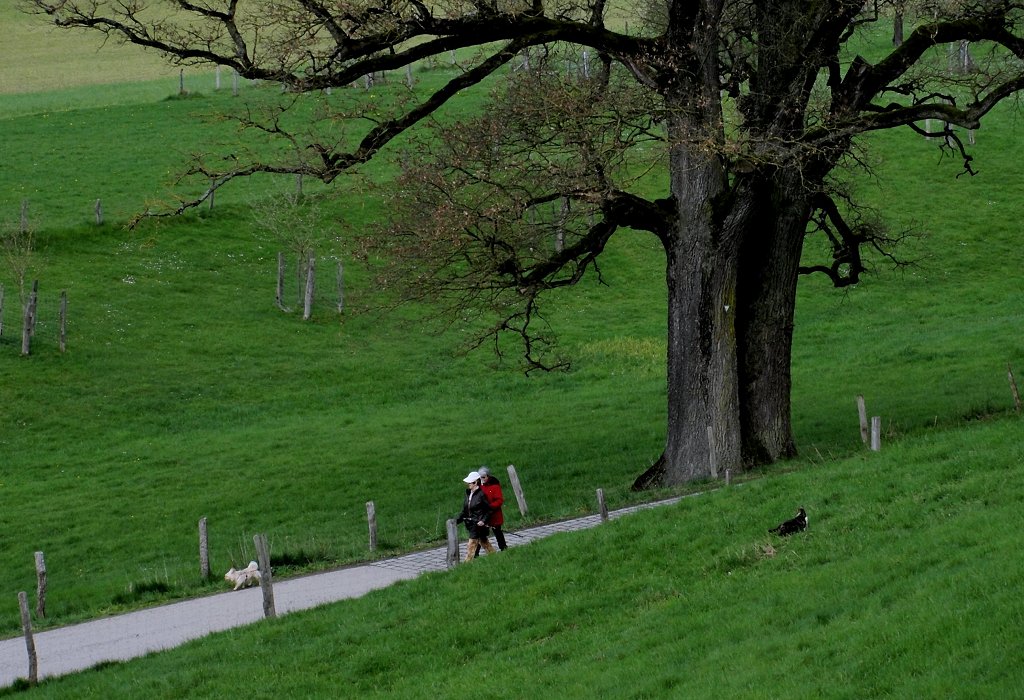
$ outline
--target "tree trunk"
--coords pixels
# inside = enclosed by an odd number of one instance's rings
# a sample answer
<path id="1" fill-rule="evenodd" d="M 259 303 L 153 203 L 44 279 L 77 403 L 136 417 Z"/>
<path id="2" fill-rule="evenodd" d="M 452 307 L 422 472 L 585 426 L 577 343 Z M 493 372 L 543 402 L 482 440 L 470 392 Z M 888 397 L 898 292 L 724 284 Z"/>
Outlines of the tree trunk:
<path id="1" fill-rule="evenodd" d="M 791 422 L 791 354 L 799 260 L 809 210 L 798 173 L 772 173 L 762 179 L 757 200 L 758 221 L 743 239 L 740 254 L 736 318 L 741 416 L 742 460 L 746 467 L 766 464 L 796 455 Z"/>

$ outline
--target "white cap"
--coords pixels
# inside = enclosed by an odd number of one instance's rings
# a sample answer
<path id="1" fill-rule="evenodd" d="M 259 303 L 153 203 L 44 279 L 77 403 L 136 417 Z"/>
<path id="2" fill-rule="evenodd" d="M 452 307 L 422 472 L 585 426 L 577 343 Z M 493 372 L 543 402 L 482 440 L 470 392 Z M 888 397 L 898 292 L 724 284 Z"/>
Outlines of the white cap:
<path id="1" fill-rule="evenodd" d="M 481 478 L 479 473 L 475 471 L 471 471 L 463 480 L 466 484 L 474 483 Z"/>

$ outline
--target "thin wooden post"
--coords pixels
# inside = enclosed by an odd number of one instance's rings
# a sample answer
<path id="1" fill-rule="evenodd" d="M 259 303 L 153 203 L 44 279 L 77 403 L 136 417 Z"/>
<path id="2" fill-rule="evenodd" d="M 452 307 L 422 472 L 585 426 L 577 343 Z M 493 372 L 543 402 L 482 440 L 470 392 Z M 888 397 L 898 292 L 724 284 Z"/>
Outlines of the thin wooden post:
<path id="1" fill-rule="evenodd" d="M 459 540 L 457 524 L 453 518 L 446 521 L 447 539 L 446 568 L 454 568 L 460 562 L 459 549 Z"/>
<path id="2" fill-rule="evenodd" d="M 19 604 L 22 626 L 28 654 L 29 668 L 28 678 L 30 685 L 36 685 L 38 681 L 38 663 L 32 630 L 31 621 L 26 592 L 23 591 L 18 593 Z"/>
<path id="3" fill-rule="evenodd" d="M 285 280 L 285 260 L 283 252 L 279 252 L 277 258 L 278 271 L 277 280 L 277 285 L 275 299 L 276 305 L 283 311 L 289 311 L 283 304 L 283 299 Z"/>
<path id="4" fill-rule="evenodd" d="M 94 206 L 95 221 L 97 225 L 103 225 L 103 213 L 102 204 L 100 199 L 96 199 Z"/>
<path id="5" fill-rule="evenodd" d="M 271 618 L 276 617 L 269 552 L 266 534 L 258 534 L 253 537 L 256 549 L 260 574 L 260 583 L 263 596 L 263 607 L 265 618 Z"/>
<path id="6" fill-rule="evenodd" d="M 869 441 L 869 431 L 867 415 L 865 401 L 863 395 L 858 395 L 856 398 L 858 410 L 861 438 L 863 443 L 867 445 Z"/>
<path id="7" fill-rule="evenodd" d="M 299 172 L 300 173 L 296 173 L 296 195 L 301 198 L 303 191 L 303 173 Z"/>
<path id="8" fill-rule="evenodd" d="M 878 415 L 871 418 L 871 442 L 870 449 L 873 451 L 879 451 L 880 449 L 881 418 Z"/>
<path id="9" fill-rule="evenodd" d="M 1014 402 L 1015 412 L 1020 413 L 1022 409 L 1022 403 L 1011 365 L 1007 364 L 1008 378 Z"/>
<path id="10" fill-rule="evenodd" d="M 209 190 L 209 208 L 211 211 L 214 207 L 217 184 L 215 179 L 211 178 L 211 182 Z"/>
<path id="11" fill-rule="evenodd" d="M 725 473 L 725 485 L 728 486 L 731 484 L 731 470 L 726 468 Z"/>
<path id="12" fill-rule="evenodd" d="M 184 69 L 182 67 L 179 72 L 179 95 L 185 95 Z"/>
<path id="13" fill-rule="evenodd" d="M 62 353 L 66 352 L 67 324 L 67 291 L 62 289 L 60 297 L 59 318 L 59 334 L 58 338 L 59 350 Z"/>
<path id="14" fill-rule="evenodd" d="M 237 70 L 232 69 L 232 92 L 233 96 L 237 97 L 239 93 L 239 75 Z"/>
<path id="15" fill-rule="evenodd" d="M 46 606 L 47 576 L 44 552 L 38 551 L 34 554 L 37 577 L 37 597 L 36 614 L 39 619 L 46 618 Z"/>
<path id="16" fill-rule="evenodd" d="M 208 545 L 208 539 L 207 518 L 204 516 L 198 520 L 199 536 L 199 547 L 200 573 L 202 580 L 207 581 L 210 577 L 210 569 Z"/>
<path id="17" fill-rule="evenodd" d="M 377 524 L 375 507 L 375 503 L 369 500 L 366 504 L 366 508 L 369 533 L 369 550 L 374 552 L 377 548 Z"/>
<path id="18" fill-rule="evenodd" d="M 217 65 L 215 69 L 215 91 L 219 91 L 221 88 L 221 66 Z"/>
<path id="19" fill-rule="evenodd" d="M 307 261 L 305 290 L 304 299 L 304 303 L 303 320 L 309 320 L 311 315 L 315 284 L 315 256 L 310 254 Z"/>
<path id="20" fill-rule="evenodd" d="M 29 299 L 25 305 L 23 311 L 22 336 L 22 345 L 21 352 L 22 356 L 26 356 L 30 354 L 31 350 L 31 339 L 33 331 L 33 321 L 32 316 L 34 307 L 34 303 L 32 298 L 35 294 L 37 289 L 37 283 L 36 283 L 31 294 Z"/>
<path id="21" fill-rule="evenodd" d="M 517 502 L 521 515 L 526 518 L 528 511 L 527 505 L 519 479 L 518 475 L 514 466 L 510 464 L 507 469 L 509 477 Z"/>
<path id="22" fill-rule="evenodd" d="M 605 500 L 605 494 L 603 488 L 598 488 L 596 492 L 600 516 L 602 521 L 604 522 L 608 521 L 609 517 L 607 506 Z"/>
<path id="23" fill-rule="evenodd" d="M 345 294 L 344 283 L 344 264 L 340 259 L 338 263 L 336 280 L 337 286 L 337 310 L 339 314 L 343 313 L 344 307 L 344 298 Z"/>
<path id="24" fill-rule="evenodd" d="M 0 283 L 0 338 L 3 334 L 3 322 L 4 300 L 4 286 Z"/>
<path id="25" fill-rule="evenodd" d="M 411 63 L 406 65 L 406 81 L 408 87 L 413 87 L 414 83 L 412 64 Z"/>

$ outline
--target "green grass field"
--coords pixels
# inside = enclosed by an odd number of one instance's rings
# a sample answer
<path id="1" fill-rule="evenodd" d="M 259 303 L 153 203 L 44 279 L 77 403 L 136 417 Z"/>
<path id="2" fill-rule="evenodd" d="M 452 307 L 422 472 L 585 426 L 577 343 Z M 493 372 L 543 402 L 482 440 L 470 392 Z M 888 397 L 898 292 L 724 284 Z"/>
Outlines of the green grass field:
<path id="1" fill-rule="evenodd" d="M 252 557 L 252 534 L 267 533 L 275 555 L 308 555 L 311 570 L 368 558 L 364 503 L 376 501 L 383 556 L 444 541 L 444 521 L 459 507 L 461 476 L 476 465 L 517 465 L 535 522 L 594 511 L 594 489 L 603 487 L 613 508 L 638 498 L 627 486 L 660 453 L 665 433 L 663 258 L 654 239 L 625 231 L 610 245 L 603 268 L 606 287 L 590 284 L 564 294 L 550 310 L 574 371 L 526 378 L 511 359 L 497 366 L 487 351 L 458 356 L 467 329 L 458 325 L 441 334 L 412 321 L 415 314 L 335 313 L 332 264 L 343 260 L 351 310 L 375 300 L 370 280 L 337 239 L 338 226 L 353 230 L 378 215 L 373 195 L 344 177 L 322 206 L 335 218 L 320 231 L 322 283 L 311 323 L 273 306 L 278 242 L 251 215 L 252 200 L 295 185 L 265 178 L 219 192 L 215 208 L 126 230 L 123 224 L 166 189 L 188 154 L 237 136 L 228 124 L 200 118 L 238 105 L 228 90 L 214 93 L 209 81 L 188 99 L 177 99 L 177 72 L 170 79 L 61 89 L 26 77 L 0 97 L 0 226 L 16 226 L 24 200 L 37 237 L 31 276 L 40 282 L 40 322 L 31 357 L 21 358 L 17 290 L 8 268 L 0 267 L 5 297 L 0 353 L 0 633 L 18 634 L 17 592 L 35 590 L 33 551 L 45 551 L 49 578 L 48 616 L 36 629 L 220 588 L 219 573 Z M 992 114 L 972 148 L 980 176 L 956 179 L 959 164 L 907 130 L 874 136 L 877 182 L 863 179 L 864 195 L 896 223 L 926 233 L 902 251 L 918 265 L 895 273 L 878 260 L 876 274 L 844 293 L 807 278 L 799 294 L 794 357 L 794 422 L 801 458 L 757 474 L 746 485 L 688 501 L 670 516 L 647 514 L 573 537 L 560 537 L 445 576 L 433 576 L 367 597 L 189 645 L 187 649 L 50 683 L 33 692 L 56 697 L 212 697 L 253 685 L 293 696 L 379 695 L 469 697 L 467 659 L 478 658 L 483 681 L 501 697 L 710 696 L 778 697 L 794 691 L 829 697 L 1009 697 L 1020 686 L 1016 538 L 1020 523 L 1021 424 L 1012 409 L 1006 366 L 1024 367 L 1019 122 L 1009 107 Z M 812 531 L 763 557 L 763 529 L 802 504 L 812 513 Z M 857 429 L 856 394 L 886 428 L 882 454 L 864 454 Z M 214 582 L 198 579 L 197 520 L 208 517 Z M 57 352 L 57 305 L 61 289 L 69 296 L 68 352 Z M 484 592 L 497 611 L 485 636 L 470 613 Z M 247 86 L 243 99 L 274 100 L 272 89 Z M 158 597 L 132 594 L 155 581 L 169 590 Z M 92 221 L 95 200 L 103 202 L 105 224 Z M 42 60 L 22 53 L 28 77 Z M 507 508 L 512 530 L 526 522 Z"/>

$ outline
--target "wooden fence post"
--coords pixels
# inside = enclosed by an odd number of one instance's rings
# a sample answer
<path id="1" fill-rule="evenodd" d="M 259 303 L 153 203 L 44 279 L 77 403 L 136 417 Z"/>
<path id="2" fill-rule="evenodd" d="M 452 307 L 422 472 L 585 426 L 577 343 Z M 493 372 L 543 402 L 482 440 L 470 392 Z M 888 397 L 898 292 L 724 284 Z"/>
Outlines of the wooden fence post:
<path id="1" fill-rule="evenodd" d="M 34 333 L 34 315 L 36 304 L 35 300 L 38 290 L 38 281 L 35 281 L 28 300 L 24 308 L 22 330 L 22 345 L 21 354 L 25 356 L 29 355 L 31 351 L 31 339 Z"/>
<path id="2" fill-rule="evenodd" d="M 204 516 L 198 520 L 199 536 L 199 546 L 200 574 L 203 581 L 210 579 L 210 567 L 208 549 L 208 541 L 207 518 Z"/>
<path id="3" fill-rule="evenodd" d="M 1009 362 L 1007 365 L 1008 374 L 1008 378 L 1014 402 L 1015 412 L 1020 413 L 1022 409 L 1022 403 L 1016 382 Z"/>
<path id="4" fill-rule="evenodd" d="M 858 395 L 856 398 L 858 410 L 861 437 L 862 441 L 866 446 L 869 442 L 869 432 L 866 408 L 865 401 L 863 395 Z"/>
<path id="5" fill-rule="evenodd" d="M 725 473 L 725 486 L 729 486 L 731 482 L 731 470 L 726 468 Z"/>
<path id="6" fill-rule="evenodd" d="M 343 313 L 344 307 L 344 264 L 340 259 L 338 263 L 336 280 L 337 284 L 337 309 L 339 314 Z"/>
<path id="7" fill-rule="evenodd" d="M 871 444 L 870 449 L 873 451 L 880 451 L 880 445 L 881 419 L 878 415 L 871 418 Z"/>
<path id="8" fill-rule="evenodd" d="M 263 607 L 265 618 L 276 618 L 276 610 L 274 600 L 269 551 L 266 534 L 256 534 L 253 539 L 257 552 L 261 589 L 263 596 Z"/>
<path id="9" fill-rule="evenodd" d="M 62 353 L 66 352 L 66 342 L 67 334 L 66 330 L 67 322 L 67 291 L 62 289 L 60 297 L 59 318 L 59 334 L 58 339 L 59 351 Z"/>
<path id="10" fill-rule="evenodd" d="M 510 481 L 514 491 L 519 509 L 522 516 L 526 517 L 528 510 L 527 504 L 524 495 L 515 467 L 510 464 L 507 469 Z"/>
<path id="11" fill-rule="evenodd" d="M 366 504 L 366 508 L 369 532 L 369 550 L 374 552 L 377 548 L 377 524 L 375 508 L 375 503 L 369 500 Z"/>
<path id="12" fill-rule="evenodd" d="M 598 488 L 596 492 L 601 520 L 604 522 L 608 521 L 609 517 L 608 511 L 605 500 L 605 494 L 603 488 Z"/>
<path id="13" fill-rule="evenodd" d="M 38 664 L 32 631 L 31 621 L 26 592 L 23 591 L 18 593 L 19 604 L 22 624 L 28 654 L 29 668 L 28 680 L 31 685 L 36 685 L 38 680 Z"/>
<path id="14" fill-rule="evenodd" d="M 239 75 L 236 69 L 232 69 L 232 92 L 233 96 L 237 97 L 239 93 Z"/>
<path id="15" fill-rule="evenodd" d="M 275 299 L 276 305 L 283 311 L 288 311 L 283 302 L 284 287 L 285 281 L 285 260 L 283 252 L 278 252 L 277 259 L 278 274 L 277 275 L 277 283 Z"/>
<path id="16" fill-rule="evenodd" d="M 459 551 L 459 540 L 457 524 L 453 518 L 446 521 L 447 541 L 446 564 L 447 568 L 452 568 L 458 564 L 460 560 Z"/>
<path id="17" fill-rule="evenodd" d="M 47 576 L 44 552 L 38 551 L 34 554 L 37 577 L 37 597 L 36 614 L 38 618 L 42 619 L 46 617 L 46 606 Z"/>
<path id="18" fill-rule="evenodd" d="M 4 286 L 0 283 L 0 338 L 3 334 L 3 322 L 4 300 Z"/>
<path id="19" fill-rule="evenodd" d="M 307 261 L 306 274 L 306 282 L 305 287 L 303 320 L 309 320 L 311 314 L 315 284 L 315 256 L 310 254 Z"/>
<path id="20" fill-rule="evenodd" d="M 97 225 L 103 225 L 103 213 L 102 204 L 100 199 L 96 199 L 94 206 L 95 221 Z"/>

